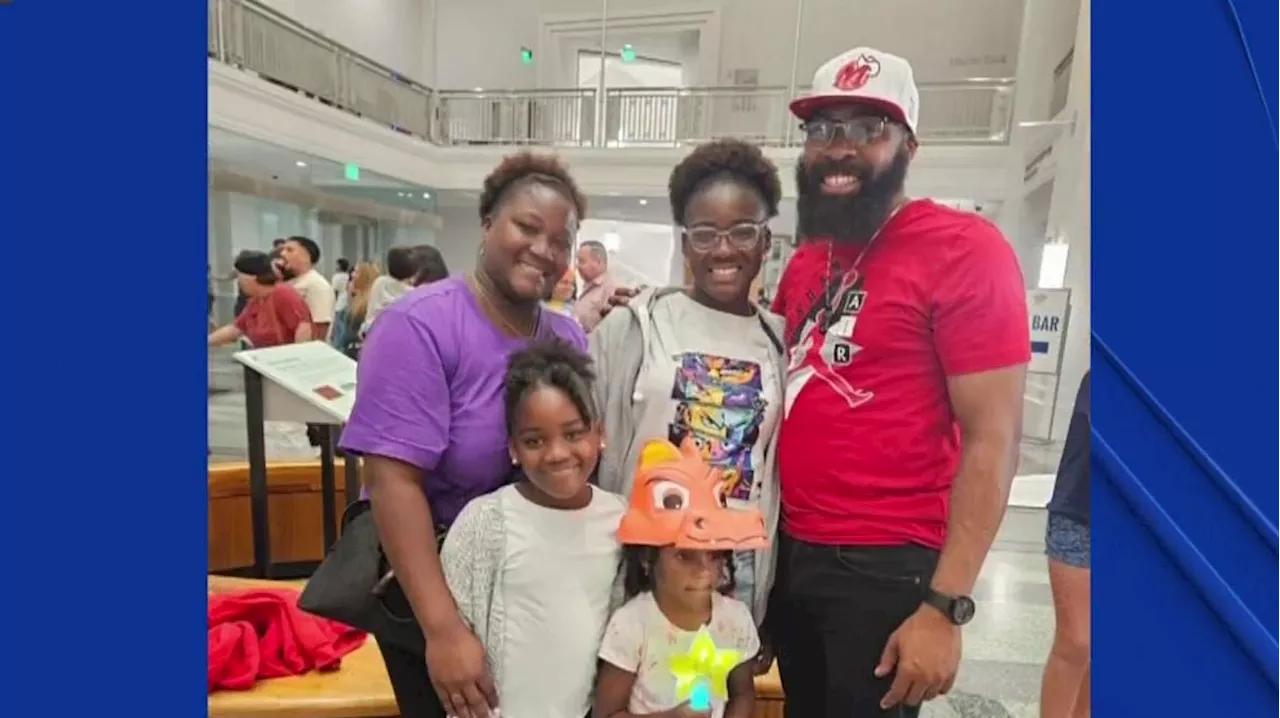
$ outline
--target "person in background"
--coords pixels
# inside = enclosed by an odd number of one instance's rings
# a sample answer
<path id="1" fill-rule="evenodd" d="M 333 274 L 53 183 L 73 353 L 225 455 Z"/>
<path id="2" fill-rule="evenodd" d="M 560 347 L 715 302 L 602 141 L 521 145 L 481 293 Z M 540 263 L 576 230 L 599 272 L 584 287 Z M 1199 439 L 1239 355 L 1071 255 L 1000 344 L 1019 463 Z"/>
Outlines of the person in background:
<path id="1" fill-rule="evenodd" d="M 599 486 L 622 495 L 630 494 L 633 471 L 645 443 L 653 437 L 665 438 L 677 445 L 692 436 L 710 464 L 724 472 L 726 504 L 734 509 L 760 509 L 772 535 L 778 524 L 779 497 L 775 458 L 778 433 L 783 414 L 786 365 L 783 319 L 753 304 L 751 290 L 772 244 L 768 221 L 776 215 L 782 192 L 777 169 L 755 144 L 739 140 L 721 140 L 698 146 L 673 169 L 668 185 L 672 217 L 681 234 L 681 248 L 694 280 L 689 288 L 644 291 L 626 307 L 610 313 L 589 336 L 591 355 L 601 373 L 595 386 L 597 400 L 604 412 L 608 443 L 599 474 Z M 739 600 L 749 607 L 757 622 L 764 621 L 774 568 L 773 550 L 736 552 L 732 558 Z"/>
<path id="2" fill-rule="evenodd" d="M 207 285 L 208 293 L 207 316 L 208 324 L 211 328 L 215 325 L 214 316 L 214 310 L 216 299 L 213 274 L 211 264 L 207 264 Z"/>
<path id="3" fill-rule="evenodd" d="M 515 482 L 469 502 L 459 514 L 443 544 L 440 557 L 444 575 L 460 612 L 484 645 L 499 699 L 512 715 L 531 714 L 577 718 L 588 716 L 600 638 L 610 615 L 622 550 L 616 532 L 626 506 L 621 498 L 592 486 L 590 480 L 600 456 L 603 426 L 590 389 L 594 377 L 589 358 L 578 349 L 559 340 L 535 344 L 511 356 L 504 391 L 510 457 L 518 477 Z"/>
<path id="4" fill-rule="evenodd" d="M 421 286 L 445 279 L 450 275 L 447 265 L 441 253 L 436 247 L 429 245 L 419 245 L 414 248 L 414 263 L 417 269 L 411 284 L 415 287 Z"/>
<path id="5" fill-rule="evenodd" d="M 576 258 L 577 271 L 583 282 L 582 290 L 573 307 L 574 313 L 583 327 L 588 333 L 594 329 L 601 319 L 603 309 L 607 304 L 609 298 L 615 294 L 616 286 L 608 271 L 608 253 L 606 247 L 599 241 L 588 241 L 580 243 Z"/>
<path id="6" fill-rule="evenodd" d="M 1040 699 L 1040 715 L 1044 718 L 1089 718 L 1091 700 L 1090 505 L 1090 372 L 1086 372 L 1078 391 L 1048 511 L 1046 547 L 1055 612 L 1055 631 L 1051 651 L 1045 666 Z"/>
<path id="7" fill-rule="evenodd" d="M 372 288 L 380 276 L 380 271 L 374 262 L 363 261 L 358 264 L 353 271 L 351 280 L 348 286 L 348 293 L 350 297 L 343 330 L 345 341 L 339 349 L 353 359 L 358 359 L 363 340 L 360 329 L 364 322 L 371 297 Z"/>
<path id="8" fill-rule="evenodd" d="M 244 336 L 255 349 L 312 340 L 313 332 L 308 309 L 299 294 L 287 284 L 280 281 L 273 270 L 270 257 L 262 252 L 246 251 L 240 253 L 234 261 L 238 284 L 248 298 L 244 309 L 233 322 L 210 333 L 207 344 L 211 347 L 232 343 Z"/>
<path id="9" fill-rule="evenodd" d="M 556 283 L 552 288 L 545 304 L 546 308 L 577 318 L 572 311 L 574 293 L 576 288 L 574 271 L 570 268 Z"/>
<path id="10" fill-rule="evenodd" d="M 418 269 L 415 263 L 418 255 L 418 248 L 409 246 L 394 246 L 387 251 L 386 258 L 387 273 L 377 278 L 373 284 L 364 318 L 361 323 L 359 332 L 362 338 L 367 335 L 375 320 L 381 312 L 411 289 Z"/>
<path id="11" fill-rule="evenodd" d="M 460 615 L 444 578 L 438 552 L 438 538 L 446 534 L 463 505 L 510 482 L 512 469 L 503 397 L 508 358 L 534 341 L 559 337 L 584 350 L 587 341 L 580 327 L 570 319 L 540 307 L 547 289 L 567 270 L 586 200 L 563 164 L 553 156 L 523 152 L 506 157 L 485 180 L 479 203 L 480 252 L 474 272 L 433 282 L 383 311 L 363 348 L 358 371 L 359 392 L 341 440 L 343 450 L 363 457 L 363 478 L 382 546 L 395 577 L 387 589 L 387 603 L 399 616 L 415 619 L 425 636 L 426 657 L 378 641 L 401 715 L 425 718 L 447 716 L 487 716 L 499 706 L 481 642 Z"/>
<path id="12" fill-rule="evenodd" d="M 286 238 L 279 249 L 283 272 L 293 287 L 303 298 L 311 314 L 315 339 L 327 339 L 329 330 L 334 318 L 335 297 L 331 285 L 315 268 L 321 257 L 320 247 L 308 237 L 295 236 Z"/>
<path id="13" fill-rule="evenodd" d="M 346 315 L 350 295 L 347 290 L 350 279 L 351 266 L 349 260 L 340 257 L 336 262 L 337 270 L 329 280 L 335 296 L 334 315 L 334 321 L 330 336 L 330 340 L 333 346 L 340 349 L 344 346 L 345 339 Z"/>

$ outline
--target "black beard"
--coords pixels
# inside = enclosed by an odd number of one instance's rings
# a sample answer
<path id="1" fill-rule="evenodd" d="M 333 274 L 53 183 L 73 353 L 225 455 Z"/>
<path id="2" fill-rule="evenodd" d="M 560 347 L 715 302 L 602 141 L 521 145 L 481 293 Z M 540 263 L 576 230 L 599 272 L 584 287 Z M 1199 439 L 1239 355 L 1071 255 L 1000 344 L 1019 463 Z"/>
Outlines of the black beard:
<path id="1" fill-rule="evenodd" d="M 903 191 L 910 158 L 905 145 L 899 149 L 890 165 L 877 173 L 865 163 L 853 159 L 838 161 L 821 160 L 809 166 L 801 159 L 796 169 L 798 232 L 801 238 L 814 237 L 831 237 L 834 241 L 856 243 L 869 241 L 883 225 L 893 210 L 895 200 Z M 830 174 L 849 174 L 856 177 L 859 184 L 858 191 L 851 195 L 825 195 L 820 188 L 823 178 Z"/>

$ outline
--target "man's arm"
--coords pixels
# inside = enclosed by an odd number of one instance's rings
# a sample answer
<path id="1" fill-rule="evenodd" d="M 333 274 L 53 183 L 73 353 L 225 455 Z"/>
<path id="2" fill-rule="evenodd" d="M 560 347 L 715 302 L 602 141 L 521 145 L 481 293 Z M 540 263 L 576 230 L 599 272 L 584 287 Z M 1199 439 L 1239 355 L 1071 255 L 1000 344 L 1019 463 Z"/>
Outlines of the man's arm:
<path id="1" fill-rule="evenodd" d="M 1020 365 L 948 378 L 947 383 L 953 412 L 960 427 L 962 440 L 960 466 L 952 488 L 946 538 L 932 584 L 935 590 L 953 596 L 970 594 L 1005 513 L 1010 487 L 1018 463 L 1026 366 Z"/>

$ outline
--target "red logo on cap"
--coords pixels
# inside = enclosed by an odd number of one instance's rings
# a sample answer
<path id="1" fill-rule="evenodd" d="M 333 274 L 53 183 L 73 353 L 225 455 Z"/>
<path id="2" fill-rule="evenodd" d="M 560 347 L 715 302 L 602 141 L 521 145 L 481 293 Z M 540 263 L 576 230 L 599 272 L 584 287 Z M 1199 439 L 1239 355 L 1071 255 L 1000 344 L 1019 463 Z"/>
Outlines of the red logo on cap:
<path id="1" fill-rule="evenodd" d="M 874 56 L 863 54 L 844 65 L 836 74 L 832 85 L 837 89 L 845 91 L 854 91 L 860 89 L 871 79 L 879 75 L 881 66 L 878 60 Z"/>

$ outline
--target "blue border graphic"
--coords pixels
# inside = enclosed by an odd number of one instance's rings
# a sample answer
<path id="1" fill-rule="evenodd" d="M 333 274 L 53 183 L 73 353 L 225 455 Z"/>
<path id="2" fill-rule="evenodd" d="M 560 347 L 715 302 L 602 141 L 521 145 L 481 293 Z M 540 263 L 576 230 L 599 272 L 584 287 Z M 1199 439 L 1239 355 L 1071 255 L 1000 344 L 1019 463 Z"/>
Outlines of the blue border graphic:
<path id="1" fill-rule="evenodd" d="M 96 715 L 120 710 L 139 716 L 193 716 L 206 714 L 205 641 L 206 458 L 205 454 L 206 300 L 201 265 L 206 263 L 206 74 L 204 5 L 184 2 L 114 3 L 13 0 L 0 5 L 0 226 L 9 259 L 3 285 L 8 299 L 3 404 L 9 422 L 3 471 L 9 491 L 0 533 L 5 548 L 3 606 L 10 665 L 5 670 L 5 714 Z"/>
<path id="2" fill-rule="evenodd" d="M 1275 343 L 1271 311 L 1277 299 L 1277 240 L 1276 3 L 1260 0 L 1198 0 L 1184 3 L 1093 3 L 1092 301 L 1093 507 L 1093 703 L 1097 715 L 1269 716 L 1277 713 L 1277 466 L 1272 441 L 1277 435 Z"/>

